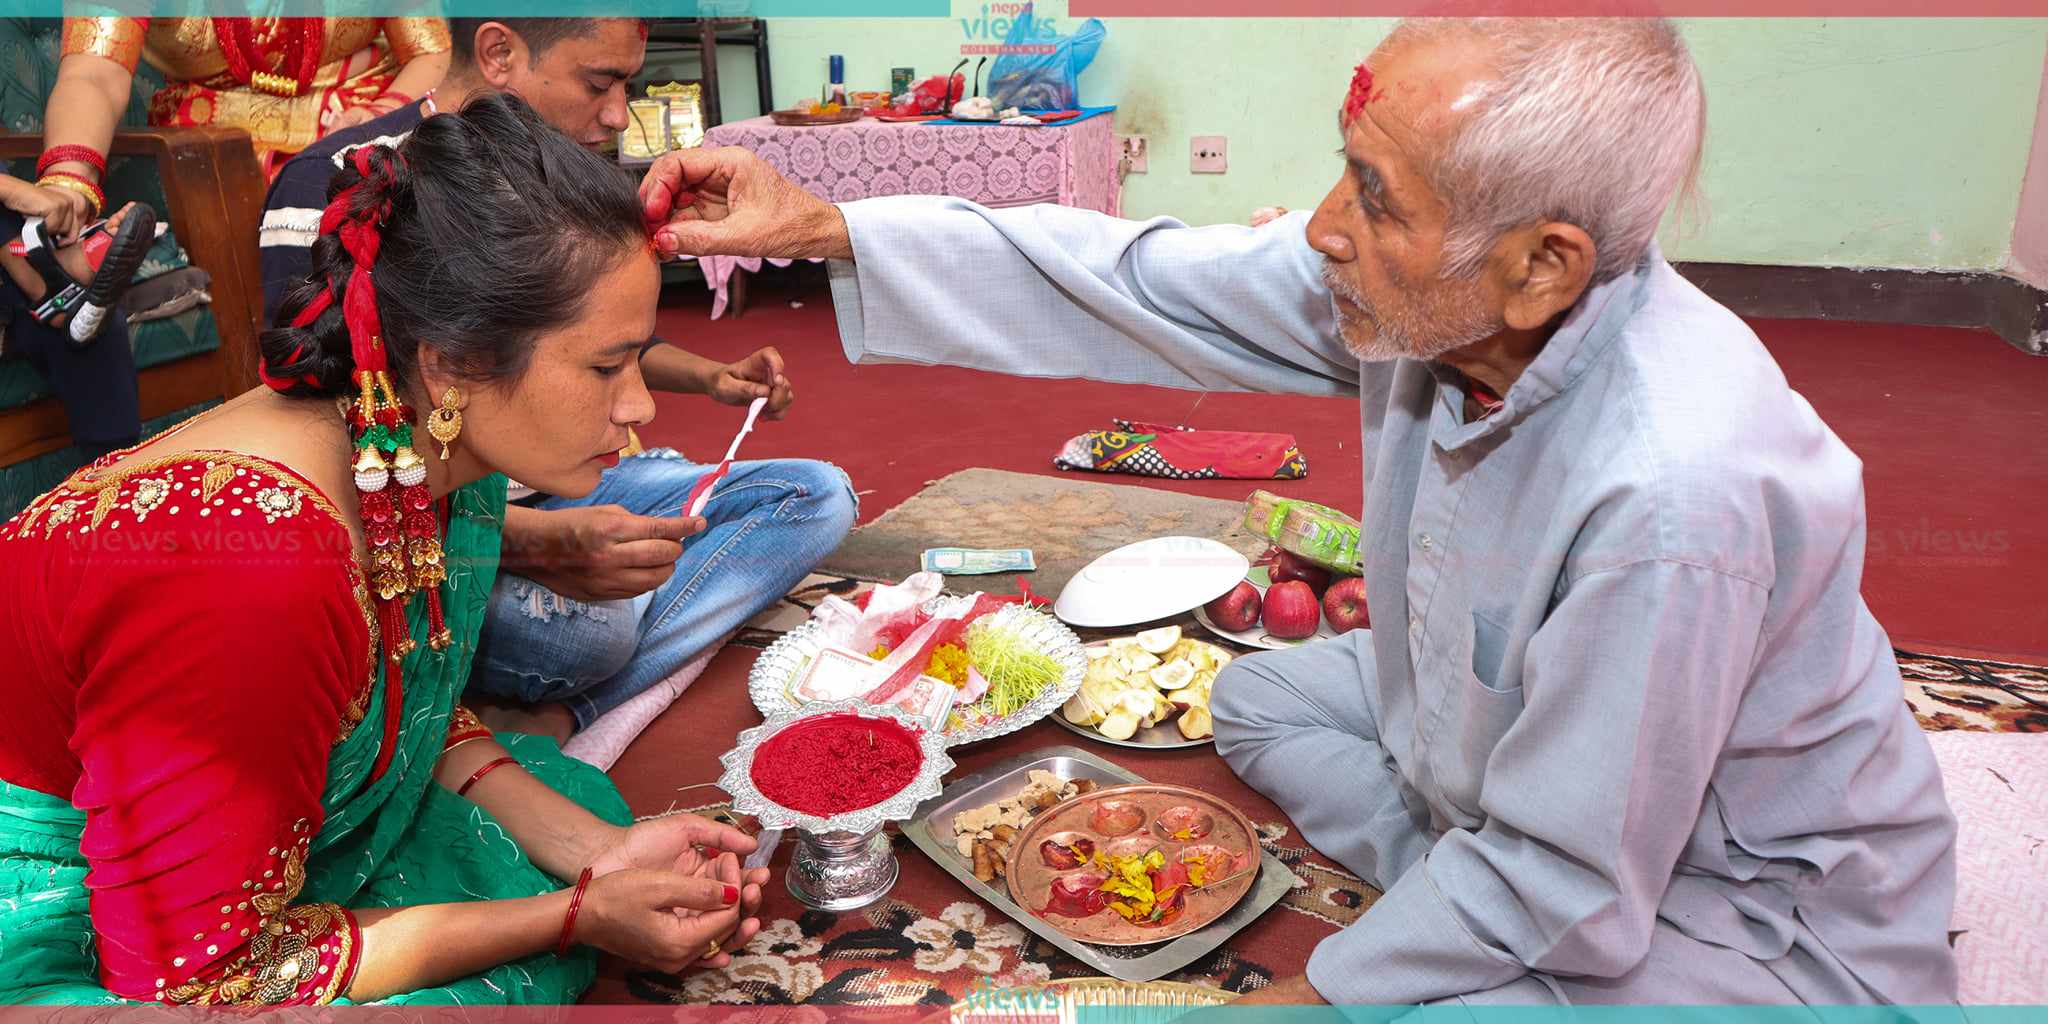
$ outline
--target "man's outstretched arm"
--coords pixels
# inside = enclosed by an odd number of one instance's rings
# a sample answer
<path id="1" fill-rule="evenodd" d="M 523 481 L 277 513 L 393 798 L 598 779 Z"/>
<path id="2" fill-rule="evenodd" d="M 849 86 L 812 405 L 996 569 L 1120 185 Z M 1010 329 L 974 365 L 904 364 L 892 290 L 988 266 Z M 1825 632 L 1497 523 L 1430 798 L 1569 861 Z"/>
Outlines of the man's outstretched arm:
<path id="1" fill-rule="evenodd" d="M 1259 230 L 1233 226 L 1190 228 L 1164 218 L 1138 223 L 1053 205 L 997 210 L 946 197 L 887 197 L 833 206 L 797 188 L 749 152 L 728 149 L 674 154 L 657 164 L 641 187 L 647 215 L 664 250 L 686 253 L 829 258 L 841 334 L 850 358 L 948 364 L 1036 377 L 1070 377 L 1193 388 L 1335 395 L 1354 391 L 1361 364 L 1341 343 L 1318 257 L 1296 219 Z"/>

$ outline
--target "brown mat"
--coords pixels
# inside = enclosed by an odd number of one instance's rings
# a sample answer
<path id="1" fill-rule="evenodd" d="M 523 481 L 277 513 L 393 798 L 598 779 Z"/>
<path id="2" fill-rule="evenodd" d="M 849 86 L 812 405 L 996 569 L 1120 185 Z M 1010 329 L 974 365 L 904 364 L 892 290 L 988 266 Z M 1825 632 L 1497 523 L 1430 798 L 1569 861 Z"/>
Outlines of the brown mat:
<path id="1" fill-rule="evenodd" d="M 942 478 L 851 535 L 817 572 L 872 581 L 896 581 L 919 570 L 921 552 L 930 547 L 1008 548 L 1030 547 L 1039 568 L 1027 576 L 1034 594 L 1055 598 L 1070 579 L 1096 557 L 1127 544 L 1155 537 L 1177 535 L 1216 538 L 1254 557 L 1266 546 L 1242 530 L 1242 503 L 1187 495 L 1143 486 L 971 468 Z M 956 587 L 1005 594 L 1018 593 L 1013 576 L 962 577 Z M 1258 484 L 1246 481 L 1247 495 Z"/>

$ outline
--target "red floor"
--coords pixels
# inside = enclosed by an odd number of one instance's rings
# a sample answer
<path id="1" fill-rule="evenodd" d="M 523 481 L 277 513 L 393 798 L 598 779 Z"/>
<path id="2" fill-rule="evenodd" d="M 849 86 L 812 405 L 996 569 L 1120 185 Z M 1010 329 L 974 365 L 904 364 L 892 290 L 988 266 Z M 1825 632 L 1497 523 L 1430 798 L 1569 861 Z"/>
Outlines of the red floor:
<path id="1" fill-rule="evenodd" d="M 1755 325 L 1795 385 L 1865 462 L 1870 535 L 1864 591 L 1874 612 L 1899 645 L 2040 662 L 2048 661 L 2048 500 L 2048 359 L 2029 357 L 1986 332 L 1809 321 L 1757 321 Z M 863 522 L 900 503 L 934 479 L 971 466 L 1056 475 L 1050 459 L 1063 439 L 1122 416 L 1221 428 L 1283 430 L 1296 434 L 1310 463 L 1310 478 L 1292 483 L 1146 481 L 1149 485 L 1220 498 L 1238 499 L 1257 486 L 1355 509 L 1361 497 L 1357 404 L 1350 400 L 1188 392 L 1087 382 L 1037 382 L 944 367 L 850 366 L 842 354 L 822 278 L 814 269 L 757 280 L 753 304 L 742 318 L 708 319 L 708 297 L 693 284 L 671 285 L 661 323 L 666 338 L 707 356 L 732 359 L 772 344 L 786 357 L 798 398 L 790 419 L 759 428 L 746 442 L 746 458 L 797 456 L 829 459 L 846 469 L 861 492 Z M 716 458 L 739 424 L 739 411 L 678 395 L 660 401 L 661 416 L 643 435 L 649 443 L 673 445 L 700 459 Z"/>

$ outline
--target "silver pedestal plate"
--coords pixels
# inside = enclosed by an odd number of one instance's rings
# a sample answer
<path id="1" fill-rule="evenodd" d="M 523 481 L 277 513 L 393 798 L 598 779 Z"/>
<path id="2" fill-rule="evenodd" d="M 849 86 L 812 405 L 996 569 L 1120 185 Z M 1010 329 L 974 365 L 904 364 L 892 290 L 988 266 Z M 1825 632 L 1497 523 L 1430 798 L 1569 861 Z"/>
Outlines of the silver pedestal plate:
<path id="1" fill-rule="evenodd" d="M 884 826 L 889 822 L 910 819 L 920 804 L 942 792 L 942 777 L 954 767 L 943 735 L 926 729 L 918 719 L 896 707 L 870 705 L 858 699 L 807 704 L 770 715 L 763 724 L 740 733 L 737 746 L 720 758 L 725 769 L 718 785 L 733 797 L 733 811 L 757 817 L 763 829 L 798 829 L 799 840 L 785 876 L 790 893 L 806 906 L 831 911 L 845 911 L 869 905 L 887 895 L 900 871 Z M 785 808 L 762 795 L 750 775 L 754 759 L 763 744 L 782 729 L 808 718 L 839 713 L 894 723 L 917 735 L 923 760 L 915 777 L 904 788 L 875 805 L 824 817 Z"/>

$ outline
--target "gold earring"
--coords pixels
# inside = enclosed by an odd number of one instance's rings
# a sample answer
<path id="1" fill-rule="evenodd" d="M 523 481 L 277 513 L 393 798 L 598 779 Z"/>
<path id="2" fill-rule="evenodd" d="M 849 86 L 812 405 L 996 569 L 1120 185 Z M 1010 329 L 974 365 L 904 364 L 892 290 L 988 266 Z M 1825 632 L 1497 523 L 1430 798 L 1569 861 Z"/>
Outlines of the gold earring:
<path id="1" fill-rule="evenodd" d="M 449 458 L 449 445 L 457 439 L 463 424 L 463 417 L 459 408 L 460 392 L 453 385 L 444 392 L 440 406 L 428 416 L 427 431 L 441 445 L 439 458 L 444 461 Z"/>

